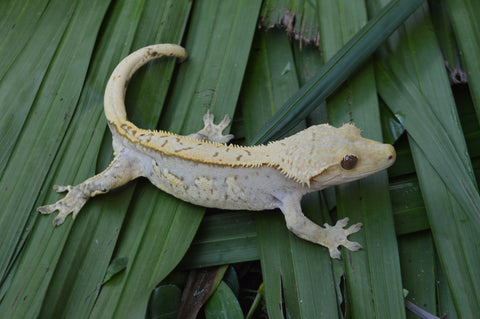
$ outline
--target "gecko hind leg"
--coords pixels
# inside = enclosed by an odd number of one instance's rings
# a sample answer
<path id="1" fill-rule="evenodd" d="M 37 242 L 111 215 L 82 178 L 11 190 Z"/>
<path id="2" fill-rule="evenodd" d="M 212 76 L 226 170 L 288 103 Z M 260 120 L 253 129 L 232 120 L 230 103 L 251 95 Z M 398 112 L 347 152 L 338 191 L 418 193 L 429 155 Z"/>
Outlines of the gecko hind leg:
<path id="1" fill-rule="evenodd" d="M 205 140 L 219 143 L 224 144 L 229 142 L 234 136 L 231 134 L 223 135 L 223 131 L 230 123 L 230 119 L 227 113 L 224 118 L 219 124 L 214 124 L 214 115 L 209 109 L 206 114 L 203 116 L 204 128 L 196 133 L 188 135 L 189 137 L 201 140 Z"/>
<path id="2" fill-rule="evenodd" d="M 58 192 L 68 192 L 65 197 L 52 204 L 39 207 L 36 210 L 43 214 L 50 214 L 58 210 L 59 212 L 53 222 L 54 226 L 58 226 L 64 223 L 67 216 L 71 214 L 74 219 L 90 197 L 105 193 L 113 189 L 123 185 L 139 176 L 143 176 L 143 169 L 137 160 L 133 157 L 124 149 L 115 157 L 107 169 L 100 173 L 75 186 L 61 186 L 55 185 L 54 190 Z"/>

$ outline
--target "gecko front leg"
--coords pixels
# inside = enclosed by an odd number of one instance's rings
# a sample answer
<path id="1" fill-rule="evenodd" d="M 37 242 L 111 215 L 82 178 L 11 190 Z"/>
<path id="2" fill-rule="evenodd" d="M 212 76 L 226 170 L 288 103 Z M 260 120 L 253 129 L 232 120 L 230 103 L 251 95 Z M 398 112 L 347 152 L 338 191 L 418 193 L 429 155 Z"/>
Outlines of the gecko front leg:
<path id="1" fill-rule="evenodd" d="M 358 242 L 352 242 L 347 239 L 349 235 L 360 230 L 362 224 L 360 223 L 355 224 L 346 229 L 342 228 L 347 225 L 349 219 L 345 218 L 337 221 L 334 227 L 325 223 L 323 228 L 310 220 L 302 213 L 300 202 L 301 196 L 291 194 L 284 197 L 280 208 L 285 216 L 286 224 L 288 228 L 299 237 L 317 244 L 327 247 L 332 258 L 340 259 L 341 255 L 338 246 L 343 246 L 352 251 L 360 250 L 362 247 Z"/>
<path id="2" fill-rule="evenodd" d="M 231 134 L 223 135 L 223 131 L 230 123 L 230 119 L 228 115 L 225 115 L 224 119 L 217 125 L 213 123 L 214 117 L 213 113 L 209 109 L 206 114 L 203 116 L 204 128 L 196 133 L 191 134 L 186 136 L 200 140 L 206 140 L 211 142 L 215 142 L 223 144 L 228 143 L 234 136 Z"/>
<path id="3" fill-rule="evenodd" d="M 68 192 L 66 196 L 62 199 L 53 204 L 38 207 L 36 210 L 43 214 L 49 214 L 57 210 L 59 211 L 53 222 L 54 226 L 62 225 L 67 216 L 71 214 L 74 219 L 87 201 L 91 197 L 108 192 L 112 189 L 119 187 L 134 179 L 143 175 L 144 170 L 138 160 L 131 155 L 127 149 L 122 149 L 114 158 L 107 169 L 100 173 L 75 186 L 61 186 L 55 185 L 54 188 L 57 192 Z"/>

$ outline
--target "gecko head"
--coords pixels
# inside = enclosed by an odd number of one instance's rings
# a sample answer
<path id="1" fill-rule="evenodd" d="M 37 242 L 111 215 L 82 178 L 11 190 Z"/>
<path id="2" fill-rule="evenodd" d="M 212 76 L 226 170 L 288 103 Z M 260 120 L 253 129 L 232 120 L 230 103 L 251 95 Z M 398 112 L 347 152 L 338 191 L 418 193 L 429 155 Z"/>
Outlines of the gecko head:
<path id="1" fill-rule="evenodd" d="M 395 160 L 395 150 L 391 145 L 382 143 L 361 137 L 360 130 L 353 125 L 347 123 L 338 129 L 326 124 L 312 126 L 284 140 L 271 143 L 271 153 L 276 155 L 276 160 L 272 163 L 288 177 L 308 186 L 313 190 L 321 189 L 332 185 L 336 185 L 359 179 L 385 169 L 393 164 Z"/>
<path id="2" fill-rule="evenodd" d="M 319 153 L 327 152 L 326 159 L 321 168 L 315 175 L 310 177 L 310 187 L 316 189 L 320 189 L 328 186 L 341 184 L 347 182 L 357 180 L 385 169 L 389 167 L 394 163 L 396 156 L 395 150 L 392 145 L 382 143 L 361 137 L 361 131 L 352 124 L 346 124 L 339 128 L 330 127 L 321 134 L 318 129 L 316 133 L 322 135 L 323 141 L 319 140 L 317 148 L 313 150 L 313 156 L 323 156 Z"/>

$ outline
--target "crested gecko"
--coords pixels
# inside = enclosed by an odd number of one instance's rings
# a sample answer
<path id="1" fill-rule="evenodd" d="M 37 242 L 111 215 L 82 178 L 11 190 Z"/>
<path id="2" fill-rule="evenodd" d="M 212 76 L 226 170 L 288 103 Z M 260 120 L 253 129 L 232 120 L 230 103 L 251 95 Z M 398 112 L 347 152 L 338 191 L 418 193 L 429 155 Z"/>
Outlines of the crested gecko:
<path id="1" fill-rule="evenodd" d="M 301 238 L 327 247 L 332 258 L 340 258 L 339 245 L 353 251 L 361 248 L 360 244 L 347 240 L 349 235 L 360 230 L 361 224 L 355 224 L 345 229 L 349 218 L 340 219 L 333 227 L 327 224 L 322 227 L 309 220 L 302 212 L 300 202 L 303 195 L 331 186 L 359 179 L 385 169 L 394 163 L 396 154 L 392 146 L 361 137 L 360 130 L 350 123 L 338 128 L 325 124 L 312 126 L 290 137 L 264 145 L 246 147 L 227 144 L 233 136 L 222 133 L 230 121 L 227 115 L 217 126 L 213 121 L 213 115 L 208 111 L 203 120 L 205 127 L 197 133 L 186 136 L 177 135 L 169 132 L 144 130 L 137 127 L 127 119 L 124 100 L 128 82 L 135 71 L 150 60 L 162 57 L 176 57 L 184 60 L 188 55 L 182 46 L 170 44 L 158 44 L 142 48 L 126 57 L 114 70 L 107 84 L 104 99 L 105 114 L 113 137 L 114 159 L 104 171 L 75 186 L 53 186 L 57 192 L 69 192 L 56 203 L 36 208 L 43 214 L 59 211 L 53 222 L 54 226 L 61 225 L 71 213 L 74 219 L 88 199 L 116 188 L 138 177 L 145 177 L 158 188 L 178 198 L 201 206 L 235 210 L 265 210 L 278 208 L 283 212 L 287 228 Z"/>

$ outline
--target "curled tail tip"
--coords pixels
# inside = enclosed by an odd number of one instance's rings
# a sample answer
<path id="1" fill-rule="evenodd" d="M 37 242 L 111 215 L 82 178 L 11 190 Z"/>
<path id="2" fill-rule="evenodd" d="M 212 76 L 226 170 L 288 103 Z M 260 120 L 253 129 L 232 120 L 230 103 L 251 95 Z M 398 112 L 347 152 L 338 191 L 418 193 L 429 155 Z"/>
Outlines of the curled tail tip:
<path id="1" fill-rule="evenodd" d="M 182 62 L 186 59 L 188 55 L 186 51 L 182 46 L 175 44 L 157 44 L 146 47 L 145 48 L 148 52 L 150 56 L 155 57 L 153 58 L 164 56 L 171 56 L 176 57 L 180 59 L 180 62 Z"/>

